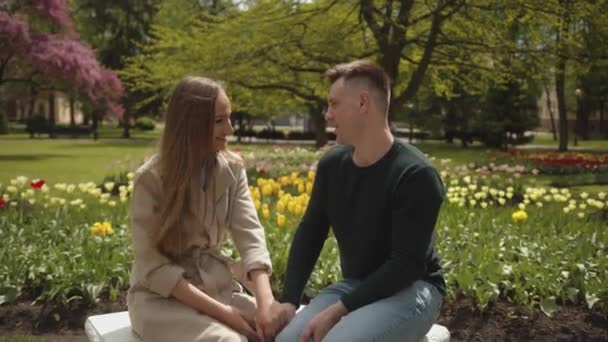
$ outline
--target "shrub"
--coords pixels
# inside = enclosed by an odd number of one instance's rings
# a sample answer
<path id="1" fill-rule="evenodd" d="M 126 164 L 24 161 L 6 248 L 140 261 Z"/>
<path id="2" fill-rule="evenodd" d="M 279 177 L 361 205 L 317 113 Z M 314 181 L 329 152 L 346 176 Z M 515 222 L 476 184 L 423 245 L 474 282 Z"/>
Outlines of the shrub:
<path id="1" fill-rule="evenodd" d="M 26 126 L 26 130 L 32 138 L 35 134 L 48 133 L 50 126 L 48 121 L 43 115 L 37 115 L 27 120 Z"/>
<path id="2" fill-rule="evenodd" d="M 155 129 L 156 125 L 156 121 L 153 119 L 149 117 L 141 117 L 137 119 L 135 124 L 135 128 L 144 131 L 150 131 Z"/>

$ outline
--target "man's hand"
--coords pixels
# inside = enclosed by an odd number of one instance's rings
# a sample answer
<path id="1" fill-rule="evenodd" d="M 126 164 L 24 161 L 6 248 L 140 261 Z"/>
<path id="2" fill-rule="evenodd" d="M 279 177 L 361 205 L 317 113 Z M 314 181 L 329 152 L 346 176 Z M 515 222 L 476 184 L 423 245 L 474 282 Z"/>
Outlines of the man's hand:
<path id="1" fill-rule="evenodd" d="M 339 322 L 342 317 L 348 313 L 346 308 L 341 301 L 337 302 L 315 316 L 304 330 L 300 338 L 299 342 L 308 342 L 311 337 L 314 342 L 321 342 L 322 340 L 333 327 Z"/>

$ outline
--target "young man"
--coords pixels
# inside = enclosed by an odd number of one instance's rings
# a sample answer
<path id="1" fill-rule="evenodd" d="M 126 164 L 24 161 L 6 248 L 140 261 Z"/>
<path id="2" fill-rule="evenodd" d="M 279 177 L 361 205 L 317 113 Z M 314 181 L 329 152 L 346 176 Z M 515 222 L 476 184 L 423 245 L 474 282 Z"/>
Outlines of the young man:
<path id="1" fill-rule="evenodd" d="M 396 141 L 391 133 L 387 119 L 390 99 L 390 88 L 388 76 L 379 66 L 366 61 L 356 61 L 351 63 L 338 65 L 326 72 L 331 84 L 326 120 L 334 127 L 339 145 L 331 150 L 320 160 L 309 206 L 298 228 L 291 247 L 279 316 L 290 317 L 299 305 L 301 296 L 331 227 L 339 245 L 341 265 L 344 280 L 324 289 L 308 306 L 295 316 L 276 338 L 278 342 L 307 341 L 420 341 L 429 330 L 438 314 L 445 291 L 445 284 L 439 260 L 434 247 L 434 228 L 443 198 L 443 186 L 436 171 L 422 153 L 413 146 Z"/>

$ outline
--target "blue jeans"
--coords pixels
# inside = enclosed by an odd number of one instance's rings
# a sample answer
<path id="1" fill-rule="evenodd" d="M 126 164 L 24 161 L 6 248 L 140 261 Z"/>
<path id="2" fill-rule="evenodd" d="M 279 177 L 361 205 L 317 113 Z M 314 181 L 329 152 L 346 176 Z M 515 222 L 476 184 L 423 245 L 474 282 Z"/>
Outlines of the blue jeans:
<path id="1" fill-rule="evenodd" d="M 416 281 L 409 287 L 389 297 L 362 307 L 347 314 L 330 330 L 323 341 L 335 342 L 354 341 L 382 341 L 417 342 L 421 341 L 432 326 L 439 313 L 442 301 L 442 296 L 434 286 L 424 281 Z M 352 280 L 344 280 L 326 288 L 303 309 L 294 318 L 281 332 L 274 341 L 279 342 L 297 342 L 300 336 L 310 320 L 317 314 L 338 301 L 343 295 L 352 291 L 360 282 Z"/>

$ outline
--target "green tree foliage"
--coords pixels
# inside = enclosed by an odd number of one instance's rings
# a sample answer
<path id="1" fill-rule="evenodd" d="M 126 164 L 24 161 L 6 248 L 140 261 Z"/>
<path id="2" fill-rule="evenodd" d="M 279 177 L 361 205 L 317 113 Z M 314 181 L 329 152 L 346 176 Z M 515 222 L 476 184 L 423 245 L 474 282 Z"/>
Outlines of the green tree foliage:
<path id="1" fill-rule="evenodd" d="M 80 34 L 92 45 L 96 48 L 100 61 L 106 66 L 115 70 L 123 69 L 126 58 L 140 54 L 142 50 L 142 46 L 149 38 L 150 26 L 162 0 L 132 0 L 128 1 L 116 0 L 103 1 L 89 0 L 71 0 L 72 7 Z M 153 102 L 137 111 L 135 107 L 136 103 L 150 95 L 129 86 L 127 96 L 123 97 L 126 110 L 123 119 L 123 137 L 130 137 L 130 126 L 129 122 L 133 116 L 137 117 L 143 114 L 151 112 L 159 105 L 158 101 Z"/>
<path id="2" fill-rule="evenodd" d="M 269 108 L 269 115 L 297 110 L 309 112 L 318 132 L 324 132 L 325 124 L 322 115 L 327 88 L 322 75 L 332 65 L 358 58 L 374 59 L 384 66 L 393 80 L 394 107 L 396 111 L 416 93 L 432 60 L 441 27 L 463 4 L 459 1 L 432 1 L 421 5 L 410 1 L 337 1 L 322 0 L 304 4 L 296 1 L 267 1 L 251 2 L 246 10 L 227 9 L 216 14 L 204 9 L 184 17 L 180 22 L 190 22 L 176 27 L 160 22 L 154 29 L 155 42 L 147 47 L 146 53 L 130 60 L 129 66 L 123 74 L 133 86 L 140 88 L 168 89 L 185 73 L 200 73 L 222 79 L 234 86 L 234 92 L 253 92 L 255 101 L 254 108 Z M 179 12 L 172 4 L 165 7 L 168 15 Z M 158 18 L 164 17 L 160 12 Z"/>
<path id="3" fill-rule="evenodd" d="M 608 30 L 606 23 L 606 15 L 592 15 L 584 18 L 581 36 L 582 36 L 584 48 L 582 52 L 582 65 L 586 67 L 578 75 L 575 84 L 577 88 L 581 90 L 579 93 L 580 108 L 577 108 L 577 125 L 576 130 L 582 139 L 586 139 L 590 138 L 590 128 L 589 119 L 592 113 L 598 112 L 600 117 L 599 124 L 600 137 L 608 138 L 608 130 L 607 119 L 605 116 L 608 103 Z M 598 7 L 601 14 L 608 12 L 608 2 L 604 1 Z"/>
<path id="4" fill-rule="evenodd" d="M 528 105 L 542 84 L 556 86 L 559 94 L 565 94 L 565 76 L 579 74 L 586 64 L 580 58 L 583 47 L 580 24 L 590 19 L 590 13 L 602 13 L 597 2 L 564 0 L 539 1 L 507 0 L 434 0 L 422 2 L 409 0 L 356 1 L 320 0 L 306 2 L 287 0 L 245 1 L 236 6 L 229 1 L 166 0 L 162 3 L 154 21 L 151 40 L 141 54 L 130 58 L 122 74 L 129 86 L 155 95 L 140 102 L 140 106 L 164 98 L 174 84 L 186 74 L 200 74 L 225 80 L 237 109 L 261 117 L 295 112 L 308 113 L 317 131 L 319 145 L 323 144 L 325 125 L 322 114 L 328 87 L 322 75 L 331 65 L 362 58 L 374 60 L 385 68 L 393 81 L 391 119 L 403 120 L 438 131 L 437 123 L 449 123 L 462 116 L 463 129 L 473 129 L 475 120 L 488 120 L 488 114 L 503 123 L 492 126 L 514 129 L 511 123 L 523 121 L 527 130 L 535 123 L 533 106 Z M 507 98 L 524 100 L 500 105 L 494 100 L 504 91 Z M 454 109 L 475 100 L 478 108 Z M 560 115 L 566 113 L 565 101 L 560 100 Z M 481 118 L 476 112 L 487 112 Z"/>

